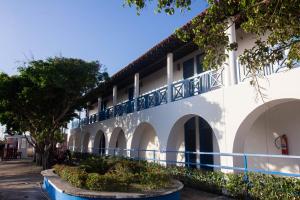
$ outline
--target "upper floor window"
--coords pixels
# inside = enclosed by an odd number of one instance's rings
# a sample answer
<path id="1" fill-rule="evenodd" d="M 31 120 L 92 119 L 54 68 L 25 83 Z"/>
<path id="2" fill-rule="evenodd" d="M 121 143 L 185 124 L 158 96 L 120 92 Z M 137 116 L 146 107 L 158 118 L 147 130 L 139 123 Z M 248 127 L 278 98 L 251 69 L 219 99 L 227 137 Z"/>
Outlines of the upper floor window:
<path id="1" fill-rule="evenodd" d="M 192 77 L 196 74 L 200 74 L 200 73 L 204 72 L 203 64 L 203 55 L 200 54 L 193 57 L 183 62 L 183 78 L 186 79 Z"/>

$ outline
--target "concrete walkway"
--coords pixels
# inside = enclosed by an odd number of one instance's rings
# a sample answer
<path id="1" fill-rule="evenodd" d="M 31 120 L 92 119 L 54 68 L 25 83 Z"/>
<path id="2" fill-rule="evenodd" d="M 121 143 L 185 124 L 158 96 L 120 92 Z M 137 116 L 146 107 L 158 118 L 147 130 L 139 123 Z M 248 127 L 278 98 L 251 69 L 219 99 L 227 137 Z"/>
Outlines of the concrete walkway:
<path id="1" fill-rule="evenodd" d="M 40 174 L 41 168 L 34 165 L 31 160 L 18 160 L 14 161 L 0 161 L 0 200 L 47 200 L 48 198 L 45 193 L 41 188 L 42 177 Z M 184 188 L 181 196 L 181 200 L 227 200 L 228 198 L 221 196 L 200 191 L 188 188 Z"/>
<path id="2" fill-rule="evenodd" d="M 181 195 L 181 200 L 234 200 L 232 199 L 227 197 L 214 194 L 201 191 L 189 188 L 184 188 Z"/>
<path id="3" fill-rule="evenodd" d="M 40 174 L 41 168 L 34 165 L 31 160 L 16 160 L 14 161 L 0 161 L 0 200 L 24 200 L 22 199 L 31 200 L 46 200 L 48 199 L 45 195 L 41 189 L 40 184 L 42 181 L 42 177 Z"/>

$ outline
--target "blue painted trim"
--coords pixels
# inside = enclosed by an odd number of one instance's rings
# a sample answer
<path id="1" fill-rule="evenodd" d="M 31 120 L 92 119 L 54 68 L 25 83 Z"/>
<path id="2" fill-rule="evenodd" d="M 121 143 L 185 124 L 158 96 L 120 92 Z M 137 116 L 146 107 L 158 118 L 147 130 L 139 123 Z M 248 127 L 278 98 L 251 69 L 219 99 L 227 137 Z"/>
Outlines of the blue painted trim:
<path id="1" fill-rule="evenodd" d="M 177 191 L 173 193 L 162 196 L 151 197 L 141 198 L 119 198 L 121 197 L 115 198 L 93 198 L 85 197 L 75 196 L 68 194 L 64 193 L 63 191 L 59 189 L 46 177 L 44 177 L 43 185 L 43 189 L 46 190 L 51 200 L 111 200 L 115 199 L 130 200 L 173 200 L 180 200 L 180 191 Z"/>

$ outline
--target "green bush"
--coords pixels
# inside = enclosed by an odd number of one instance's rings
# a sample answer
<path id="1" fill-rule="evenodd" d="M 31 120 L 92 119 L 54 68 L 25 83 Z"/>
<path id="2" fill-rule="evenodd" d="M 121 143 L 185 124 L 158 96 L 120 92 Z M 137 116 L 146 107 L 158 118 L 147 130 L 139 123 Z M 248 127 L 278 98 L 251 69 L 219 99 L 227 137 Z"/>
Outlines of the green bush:
<path id="1" fill-rule="evenodd" d="M 55 165 L 54 168 L 55 172 L 63 179 L 67 181 L 71 184 L 76 187 L 84 187 L 87 176 L 87 172 L 84 170 L 80 168 L 71 166 L 59 165 Z"/>
<path id="2" fill-rule="evenodd" d="M 123 159 L 115 157 L 98 157 L 93 156 L 81 161 L 79 167 L 60 165 L 54 165 L 55 172 L 65 180 L 69 182 L 74 186 L 93 190 L 104 191 L 145 191 L 167 187 L 170 183 L 171 177 L 183 182 L 185 186 L 191 187 L 216 193 L 224 193 L 237 199 L 244 199 L 245 195 L 249 196 L 251 199 L 266 200 L 300 200 L 300 179 L 269 175 L 258 173 L 248 173 L 248 182 L 244 181 L 244 173 L 225 174 L 219 171 L 207 171 L 196 169 L 190 169 L 183 167 L 164 167 L 160 165 L 143 161 L 136 161 L 129 159 Z"/>
<path id="3" fill-rule="evenodd" d="M 162 166 L 147 163 L 143 161 L 136 161 L 128 159 L 122 159 L 114 157 L 108 158 L 91 157 L 81 162 L 79 166 L 75 167 L 63 165 L 58 165 L 54 166 L 55 172 L 65 180 L 75 186 L 92 190 L 105 191 L 145 191 L 165 187 L 169 185 L 170 181 L 170 176 Z"/>
<path id="4" fill-rule="evenodd" d="M 271 175 L 262 174 L 254 173 L 250 173 L 249 176 L 250 183 L 249 190 L 249 195 L 255 199 L 262 199 L 275 200 L 279 199 L 284 200 L 293 200 L 300 199 L 300 180 L 296 178 L 290 178 Z"/>
<path id="5" fill-rule="evenodd" d="M 191 169 L 184 167 L 168 167 L 168 172 L 172 177 L 181 181 L 187 186 L 197 189 L 217 193 L 222 193 L 222 189 L 224 188 L 225 182 L 225 177 L 223 173 L 218 171 L 207 171 L 196 169 Z"/>
<path id="6" fill-rule="evenodd" d="M 134 178 L 134 175 L 129 173 L 123 174 L 120 177 L 120 174 L 115 174 L 109 173 L 102 175 L 101 175 L 97 173 L 89 173 L 86 182 L 86 187 L 91 190 L 100 191 L 128 191 L 130 185 Z"/>

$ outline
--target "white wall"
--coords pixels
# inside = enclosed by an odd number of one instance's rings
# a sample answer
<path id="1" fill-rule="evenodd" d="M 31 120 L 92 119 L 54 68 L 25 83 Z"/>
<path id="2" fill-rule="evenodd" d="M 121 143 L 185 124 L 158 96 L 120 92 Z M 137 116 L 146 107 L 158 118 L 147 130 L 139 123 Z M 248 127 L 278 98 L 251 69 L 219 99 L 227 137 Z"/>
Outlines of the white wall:
<path id="1" fill-rule="evenodd" d="M 244 142 L 244 152 L 249 153 L 276 154 L 281 155 L 281 149 L 278 149 L 275 145 L 275 139 L 279 136 L 284 134 L 288 136 L 289 155 L 300 155 L 300 146 L 298 145 L 300 140 L 300 136 L 299 132 L 300 128 L 300 101 L 291 101 L 293 102 L 283 103 L 269 109 L 266 112 L 262 113 L 254 123 L 250 130 L 248 130 L 247 135 Z M 272 170 L 291 171 L 295 173 L 299 173 L 299 166 L 300 162 L 296 159 L 288 159 L 284 162 L 282 162 L 282 159 L 275 158 L 271 158 L 267 159 L 263 158 L 252 157 L 249 161 L 249 167 L 253 167 L 268 170 Z M 278 146 L 280 143 L 278 140 Z"/>
<path id="2" fill-rule="evenodd" d="M 218 144 L 220 152 L 241 152 L 236 150 L 243 149 L 243 142 L 247 140 L 251 141 L 245 149 L 250 152 L 252 147 L 260 151 L 256 153 L 264 153 L 266 152 L 262 145 L 255 146 L 256 137 L 246 139 L 245 135 L 250 131 L 256 133 L 258 140 L 262 142 L 261 136 L 256 129 L 259 129 L 262 125 L 258 124 L 251 128 L 254 123 L 265 110 L 266 108 L 275 106 L 283 102 L 290 102 L 291 99 L 300 99 L 300 92 L 298 88 L 300 84 L 300 69 L 294 69 L 287 72 L 272 75 L 268 77 L 268 81 L 261 81 L 262 86 L 266 88 L 265 92 L 268 99 L 264 99 L 267 104 L 257 97 L 257 93 L 251 85 L 246 82 L 230 87 L 222 88 L 196 96 L 133 113 L 88 125 L 83 127 L 83 134 L 90 133 L 91 137 L 99 130 L 103 131 L 108 141 L 110 141 L 112 133 L 115 127 L 121 127 L 127 140 L 127 148 L 131 148 L 132 139 L 137 128 L 140 124 L 145 123 L 151 124 L 156 133 L 159 144 L 159 149 L 163 150 L 167 148 L 168 138 L 176 122 L 184 116 L 190 115 L 196 115 L 200 116 L 208 122 L 212 128 L 215 135 L 216 141 L 214 144 Z M 288 130 L 289 134 L 295 134 L 289 137 L 295 137 L 298 130 L 298 125 L 292 126 L 288 124 L 289 129 L 280 129 L 283 130 Z M 222 165 L 232 165 L 233 159 L 226 157 L 222 157 L 220 161 Z M 290 148 L 292 153 L 299 152 L 297 145 L 292 141 L 299 141 L 298 138 L 292 140 Z M 173 142 L 177 142 L 176 146 L 183 146 L 182 139 L 178 138 Z M 277 113 L 276 116 L 285 116 L 291 113 L 291 110 L 284 113 Z M 72 134 L 78 133 L 77 137 L 80 136 L 80 129 L 72 129 Z M 291 104 L 289 109 L 299 112 L 295 108 L 295 104 Z M 143 135 L 143 139 L 149 140 Z M 294 122 L 288 119 L 290 123 Z M 276 122 L 271 124 L 280 124 Z M 175 130 L 180 131 L 180 129 Z"/>

